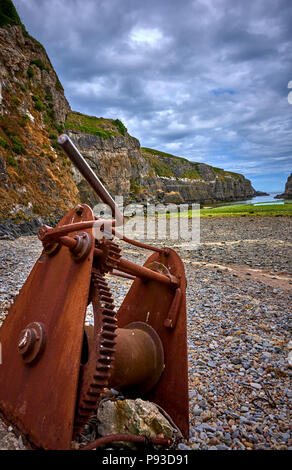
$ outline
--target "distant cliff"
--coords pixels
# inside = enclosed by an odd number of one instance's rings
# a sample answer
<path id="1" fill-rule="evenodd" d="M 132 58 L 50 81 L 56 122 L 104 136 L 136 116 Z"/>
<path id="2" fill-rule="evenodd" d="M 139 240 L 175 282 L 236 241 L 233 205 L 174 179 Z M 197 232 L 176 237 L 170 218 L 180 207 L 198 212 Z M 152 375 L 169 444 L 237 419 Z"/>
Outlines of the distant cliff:
<path id="1" fill-rule="evenodd" d="M 230 172 L 201 163 L 192 162 L 186 159 L 152 149 L 141 148 L 138 140 L 128 134 L 125 128 L 118 129 L 116 121 L 86 116 L 72 111 L 68 116 L 65 126 L 70 137 L 109 190 L 114 194 L 123 195 L 127 202 L 138 201 L 143 203 L 156 201 L 171 203 L 196 202 L 207 203 L 245 199 L 253 196 L 255 192 L 250 182 L 241 174 Z M 76 173 L 75 180 L 80 192 L 81 199 L 93 203 L 97 200 L 80 176 Z"/>
<path id="2" fill-rule="evenodd" d="M 292 199 L 292 173 L 291 173 L 287 180 L 286 185 L 285 183 L 285 188 L 284 193 L 279 195 L 275 196 L 275 198 Z"/>
<path id="3" fill-rule="evenodd" d="M 5 236 L 6 225 L 11 225 L 13 234 L 18 235 L 31 226 L 35 228 L 44 221 L 55 221 L 69 208 L 82 201 L 91 205 L 96 203 L 97 199 L 77 172 L 57 143 L 57 135 L 67 131 L 112 195 L 123 195 L 126 202 L 135 201 L 144 202 L 208 202 L 247 199 L 255 193 L 251 183 L 240 174 L 228 172 L 202 163 L 197 163 L 152 149 L 141 148 L 138 140 L 128 134 L 127 130 L 119 119 L 107 119 L 88 116 L 72 111 L 65 97 L 63 88 L 43 46 L 28 34 L 10 0 L 1 0 L 0 9 L 0 212 L 0 237 Z"/>

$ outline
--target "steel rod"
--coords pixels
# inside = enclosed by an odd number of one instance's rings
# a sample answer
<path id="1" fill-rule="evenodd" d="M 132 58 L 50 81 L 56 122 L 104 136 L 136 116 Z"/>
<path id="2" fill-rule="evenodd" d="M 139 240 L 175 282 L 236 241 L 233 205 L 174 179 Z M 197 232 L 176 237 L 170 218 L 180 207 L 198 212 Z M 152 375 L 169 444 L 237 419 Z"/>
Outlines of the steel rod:
<path id="1" fill-rule="evenodd" d="M 154 271 L 146 267 L 138 265 L 130 261 L 123 259 L 125 258 L 119 258 L 117 266 L 118 270 L 125 272 L 133 276 L 141 278 L 145 280 L 151 280 L 166 284 L 173 288 L 177 287 L 179 283 L 177 278 L 174 276 L 170 277 L 160 273 Z M 95 248 L 94 251 L 94 255 L 98 257 L 102 255 L 102 250 Z"/>
<path id="2" fill-rule="evenodd" d="M 102 226 L 102 225 L 106 226 L 108 224 L 112 225 L 113 220 L 100 219 L 98 220 L 93 220 L 81 222 L 78 222 L 57 227 L 53 228 L 45 225 L 41 227 L 38 233 L 38 238 L 44 243 L 46 243 L 54 241 L 61 237 L 66 235 L 72 232 L 81 230 L 85 230 L 89 228 L 97 228 Z"/>
<path id="3" fill-rule="evenodd" d="M 61 237 L 60 237 L 58 241 L 60 241 L 63 245 L 69 247 L 67 248 L 73 249 L 75 248 L 77 244 L 77 240 L 71 237 L 65 236 Z"/>
<path id="4" fill-rule="evenodd" d="M 136 277 L 130 274 L 116 270 L 114 270 L 109 274 L 116 276 L 132 280 L 135 280 L 136 278 Z"/>
<path id="5" fill-rule="evenodd" d="M 111 208 L 113 216 L 115 219 L 115 225 L 119 226 L 123 224 L 123 217 L 118 207 L 113 199 L 101 182 L 97 176 L 93 171 L 71 140 L 67 134 L 63 134 L 58 137 L 58 143 L 62 148 L 73 163 L 95 192 L 101 199 L 101 200 Z"/>
<path id="6" fill-rule="evenodd" d="M 114 229 L 112 227 L 112 232 L 117 238 L 121 239 L 126 242 L 132 245 L 149 250 L 154 251 L 161 253 L 165 251 L 165 249 L 163 248 L 156 247 L 146 244 L 145 244 L 129 238 L 124 235 L 121 234 Z"/>
<path id="7" fill-rule="evenodd" d="M 122 272 L 124 268 L 128 274 L 129 273 L 141 278 L 149 280 L 157 281 L 161 283 L 166 284 L 172 287 L 178 284 L 178 280 L 174 277 L 171 278 L 163 274 L 153 271 L 146 267 L 137 265 L 130 261 L 120 258 L 118 263 L 118 267 Z"/>

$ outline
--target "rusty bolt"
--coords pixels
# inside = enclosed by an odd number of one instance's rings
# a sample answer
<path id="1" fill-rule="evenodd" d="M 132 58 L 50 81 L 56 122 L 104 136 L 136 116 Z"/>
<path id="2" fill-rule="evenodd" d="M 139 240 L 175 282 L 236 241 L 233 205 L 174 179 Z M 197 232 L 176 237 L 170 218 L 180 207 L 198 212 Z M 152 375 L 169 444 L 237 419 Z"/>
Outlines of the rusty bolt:
<path id="1" fill-rule="evenodd" d="M 34 322 L 29 324 L 25 329 L 21 331 L 18 341 L 17 346 L 18 351 L 25 363 L 31 362 L 37 358 L 42 352 L 44 348 L 45 344 L 45 335 L 44 326 L 38 322 Z"/>
<path id="2" fill-rule="evenodd" d="M 82 215 L 83 211 L 83 206 L 80 204 L 78 204 L 75 209 L 75 213 L 80 216 Z"/>
<path id="3" fill-rule="evenodd" d="M 77 242 L 73 249 L 72 247 L 71 250 L 71 254 L 72 256 L 75 261 L 83 261 L 88 255 L 91 249 L 92 243 L 92 239 L 90 235 L 86 232 L 83 232 L 73 236 L 72 238 L 76 240 Z"/>
<path id="4" fill-rule="evenodd" d="M 35 330 L 31 328 L 25 328 L 27 329 L 23 330 L 20 336 L 18 344 L 18 352 L 23 355 L 25 355 L 33 346 L 37 339 Z"/>

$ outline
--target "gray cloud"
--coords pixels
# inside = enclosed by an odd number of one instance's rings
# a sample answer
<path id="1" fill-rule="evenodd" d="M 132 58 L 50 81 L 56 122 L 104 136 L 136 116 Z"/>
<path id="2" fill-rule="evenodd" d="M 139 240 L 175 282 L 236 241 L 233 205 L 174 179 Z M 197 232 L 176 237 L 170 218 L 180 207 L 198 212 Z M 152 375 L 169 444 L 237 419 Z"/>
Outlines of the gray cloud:
<path id="1" fill-rule="evenodd" d="M 63 85 L 72 108 L 88 114 L 122 119 L 131 134 L 139 138 L 141 145 L 160 149 L 198 161 L 202 161 L 231 170 L 243 172 L 260 189 L 283 189 L 286 178 L 292 167 L 292 106 L 288 104 L 288 83 L 292 78 L 292 3 L 288 0 L 215 0 L 185 0 L 181 2 L 174 0 L 71 0 L 14 0 L 15 5 L 29 32 L 44 44 Z"/>

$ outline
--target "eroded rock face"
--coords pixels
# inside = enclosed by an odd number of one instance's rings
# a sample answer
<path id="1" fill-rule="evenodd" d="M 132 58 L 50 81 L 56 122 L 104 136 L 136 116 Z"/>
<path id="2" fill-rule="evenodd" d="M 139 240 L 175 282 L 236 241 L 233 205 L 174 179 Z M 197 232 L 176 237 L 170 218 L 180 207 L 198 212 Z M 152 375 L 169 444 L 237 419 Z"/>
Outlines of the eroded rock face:
<path id="1" fill-rule="evenodd" d="M 108 139 L 104 139 L 99 136 L 69 131 L 68 134 L 99 178 L 113 196 L 120 195 L 128 199 L 130 193 L 131 177 L 132 173 L 143 177 L 143 173 L 148 170 L 144 168 L 145 164 L 141 155 L 139 141 L 127 134 L 125 137 L 119 136 L 113 136 Z M 98 203 L 98 199 L 89 188 L 87 183 L 83 181 L 80 173 L 76 171 L 74 174 L 74 178 L 79 189 L 82 202 Z"/>
<path id="2" fill-rule="evenodd" d="M 98 409 L 97 418 L 99 423 L 98 428 L 99 435 L 105 436 L 111 434 L 125 434 L 146 435 L 150 437 L 157 437 L 160 433 L 166 438 L 171 438 L 175 431 L 169 421 L 167 420 L 153 403 L 137 399 L 135 400 L 128 399 L 124 400 L 108 400 L 100 404 Z"/>
<path id="3" fill-rule="evenodd" d="M 7 178 L 6 169 L 6 165 L 4 160 L 0 154 L 0 182 L 5 182 Z"/>
<path id="4" fill-rule="evenodd" d="M 141 150 L 139 141 L 127 134 L 123 136 L 113 136 L 107 139 L 92 135 L 78 132 L 68 131 L 70 137 L 90 165 L 113 196 L 123 196 L 125 204 L 134 201 L 145 203 L 150 202 L 174 203 L 179 204 L 197 202 L 209 202 L 246 199 L 253 196 L 255 192 L 249 180 L 238 174 L 228 173 L 205 164 L 191 162 L 182 158 L 175 158 L 157 155 L 146 154 Z M 93 204 L 98 203 L 98 198 L 94 195 L 88 186 L 82 179 L 79 172 L 75 172 L 75 181 L 78 186 L 82 202 Z M 170 169 L 166 173 L 165 169 Z"/>
<path id="5" fill-rule="evenodd" d="M 292 199 L 292 173 L 291 173 L 287 180 L 286 184 L 285 185 L 285 189 L 284 193 L 276 196 L 276 198 Z"/>
<path id="6" fill-rule="evenodd" d="M 57 144 L 57 135 L 63 131 L 66 116 L 70 108 L 61 85 L 43 46 L 27 34 L 20 25 L 6 25 L 0 28 L 0 197 L 1 201 L 0 212 L 0 224 L 22 224 L 40 217 L 45 223 L 50 217 L 57 218 L 79 201 L 78 191 L 71 175 L 69 159 L 62 153 Z M 7 228 L 6 232 L 13 233 Z"/>
<path id="7" fill-rule="evenodd" d="M 27 87 L 27 77 L 31 82 L 31 89 L 42 89 L 51 96 L 56 121 L 63 124 L 70 109 L 68 102 L 64 95 L 64 91 L 53 68 L 45 50 L 42 45 L 32 38 L 24 36 L 21 26 L 7 26 L 0 29 L 0 48 L 1 52 L 0 61 L 0 72 L 2 89 L 13 89 L 17 92 L 16 85 L 20 86 Z M 29 102 L 24 100 L 21 105 L 24 114 L 30 107 Z"/>

